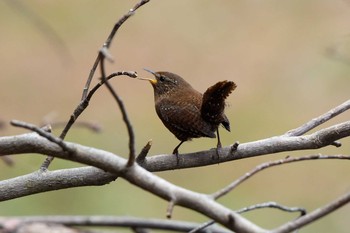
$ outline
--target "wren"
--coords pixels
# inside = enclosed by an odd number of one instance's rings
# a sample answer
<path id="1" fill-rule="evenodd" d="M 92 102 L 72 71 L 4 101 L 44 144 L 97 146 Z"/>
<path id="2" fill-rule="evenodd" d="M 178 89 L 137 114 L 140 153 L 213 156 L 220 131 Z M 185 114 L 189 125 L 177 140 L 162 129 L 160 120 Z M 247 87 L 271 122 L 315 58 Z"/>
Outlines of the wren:
<path id="1" fill-rule="evenodd" d="M 236 87 L 235 83 L 231 81 L 221 81 L 210 87 L 202 94 L 196 90 L 180 76 L 169 72 L 156 72 L 146 69 L 144 69 L 154 75 L 155 79 L 149 79 L 141 78 L 139 79 L 147 80 L 152 84 L 154 91 L 155 108 L 158 116 L 166 127 L 181 142 L 174 148 L 173 153 L 178 157 L 178 149 L 185 141 L 189 141 L 193 138 L 207 137 L 212 138 L 216 138 L 215 131 L 217 134 L 217 150 L 221 147 L 221 143 L 218 129 L 220 124 L 228 131 L 230 131 L 230 123 L 227 117 L 224 113 L 225 105 L 225 100 Z"/>

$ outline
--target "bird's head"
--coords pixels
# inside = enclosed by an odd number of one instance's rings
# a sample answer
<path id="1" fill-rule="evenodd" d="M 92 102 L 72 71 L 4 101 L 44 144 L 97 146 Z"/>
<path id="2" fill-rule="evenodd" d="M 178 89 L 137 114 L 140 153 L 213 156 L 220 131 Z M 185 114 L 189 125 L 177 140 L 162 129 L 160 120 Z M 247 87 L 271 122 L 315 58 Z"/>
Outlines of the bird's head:
<path id="1" fill-rule="evenodd" d="M 152 85 L 154 89 L 155 96 L 158 96 L 171 93 L 178 90 L 180 88 L 184 88 L 191 85 L 182 78 L 180 76 L 173 73 L 161 71 L 157 72 L 147 69 L 143 69 L 150 73 L 154 75 L 154 78 L 151 79 L 147 78 L 140 78 L 138 79 L 144 80 L 148 80 Z"/>

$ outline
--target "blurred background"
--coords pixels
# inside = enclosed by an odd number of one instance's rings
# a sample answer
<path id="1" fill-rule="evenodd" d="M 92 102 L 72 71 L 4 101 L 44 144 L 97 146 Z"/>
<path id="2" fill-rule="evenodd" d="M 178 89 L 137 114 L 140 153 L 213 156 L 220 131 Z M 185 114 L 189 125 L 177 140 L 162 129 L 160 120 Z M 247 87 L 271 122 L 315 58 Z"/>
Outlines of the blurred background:
<path id="1" fill-rule="evenodd" d="M 170 71 L 182 76 L 201 92 L 218 81 L 227 79 L 235 81 L 239 87 L 229 97 L 226 113 L 231 122 L 232 133 L 221 131 L 222 145 L 229 145 L 236 141 L 247 142 L 282 134 L 304 123 L 349 99 L 350 69 L 350 1 L 319 0 L 301 1 L 292 0 L 242 1 L 222 0 L 218 1 L 196 0 L 159 1 L 154 0 L 138 10 L 134 16 L 123 25 L 112 44 L 110 51 L 116 61 L 108 66 L 108 72 L 127 70 L 137 71 L 141 77 L 150 77 L 142 68 L 146 67 L 158 71 Z M 97 54 L 116 21 L 134 5 L 136 1 L 99 1 L 85 0 L 48 2 L 44 1 L 0 1 L 0 61 L 0 118 L 5 124 L 0 131 L 1 136 L 19 134 L 27 131 L 11 127 L 8 123 L 12 118 L 40 125 L 48 118 L 53 121 L 66 121 L 79 102 L 84 85 Z M 283 205 L 305 207 L 309 212 L 349 191 L 349 165 L 346 160 L 298 162 L 297 163 L 268 169 L 243 184 L 219 201 L 230 208 L 237 209 L 261 202 L 275 201 Z M 40 194 L 0 203 L 0 215 L 116 215 L 159 218 L 166 218 L 166 202 L 129 184 L 121 179 L 102 187 L 77 188 Z M 114 78 L 112 83 L 124 101 L 135 130 L 138 151 L 152 138 L 154 143 L 149 155 L 170 153 L 178 141 L 162 124 L 156 115 L 154 108 L 152 86 L 148 83 L 125 77 Z M 276 154 L 200 168 L 162 172 L 156 174 L 175 184 L 198 192 L 213 193 L 261 163 L 286 157 L 316 154 L 349 154 L 349 139 L 345 139 L 341 148 L 329 147 L 317 150 Z M 103 131 L 97 134 L 82 128 L 72 129 L 66 139 L 77 143 L 110 151 L 122 156 L 128 153 L 128 136 L 117 105 L 105 88 L 101 88 L 93 98 L 89 106 L 79 119 L 100 124 Z M 350 207 L 346 206 L 334 213 L 304 228 L 301 232 L 348 232 Z M 15 162 L 11 168 L 0 162 L 1 180 L 29 173 L 38 169 L 45 157 L 33 154 L 12 156 Z M 243 215 L 265 228 L 272 228 L 298 216 L 274 210 L 259 210 Z M 216 139 L 197 139 L 183 145 L 180 152 L 192 152 L 216 147 Z M 207 221 L 205 217 L 177 206 L 173 214 L 174 219 L 193 221 Z M 81 166 L 77 164 L 56 159 L 50 169 L 58 169 Z M 349 119 L 349 113 L 345 112 L 321 127 L 329 126 Z M 54 128 L 54 133 L 58 136 L 62 128 Z M 93 84 L 99 82 L 96 74 Z"/>

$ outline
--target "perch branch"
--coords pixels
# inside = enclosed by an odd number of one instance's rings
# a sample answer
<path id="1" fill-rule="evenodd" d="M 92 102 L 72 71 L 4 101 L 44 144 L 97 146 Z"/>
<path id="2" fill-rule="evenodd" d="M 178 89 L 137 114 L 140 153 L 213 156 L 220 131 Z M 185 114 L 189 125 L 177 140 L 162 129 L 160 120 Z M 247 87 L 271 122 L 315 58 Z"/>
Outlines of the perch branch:
<path id="1" fill-rule="evenodd" d="M 39 153 L 57 157 L 93 166 L 105 171 L 121 177 L 138 187 L 143 189 L 165 200 L 169 201 L 176 200 L 176 204 L 193 210 L 203 214 L 221 224 L 232 230 L 240 232 L 264 232 L 266 231 L 229 209 L 211 199 L 206 195 L 198 193 L 176 186 L 161 178 L 147 171 L 136 164 L 126 169 L 125 168 L 127 161 L 120 157 L 105 151 L 87 147 L 72 143 L 66 142 L 67 146 L 76 148 L 76 153 L 69 155 L 64 152 L 61 147 L 35 134 L 28 134 L 24 136 L 15 136 L 16 140 L 15 146 L 11 141 L 11 137 L 6 137 L 0 138 L 0 145 L 6 145 L 11 147 L 7 149 L 7 153 L 22 150 L 27 152 L 35 150 Z M 28 136 L 34 139 L 34 144 L 28 143 L 29 139 Z M 0 183 L 1 190 L 6 187 Z M 21 146 L 21 142 L 26 144 Z M 6 147 L 1 149 L 6 149 Z"/>
<path id="2" fill-rule="evenodd" d="M 306 149 L 314 149 L 326 146 L 329 141 L 340 139 L 350 134 L 350 122 L 347 122 L 318 131 L 310 135 L 295 137 L 274 137 L 252 142 L 240 144 L 232 156 L 222 156 L 219 158 L 228 161 L 279 152 Z M 51 146 L 46 139 L 41 137 L 35 133 L 29 133 L 15 136 L 0 137 L 0 155 L 22 154 L 29 153 L 49 154 L 54 152 L 47 151 L 46 148 Z M 153 172 L 177 169 L 176 160 L 172 162 L 169 155 L 159 155 L 149 157 L 141 164 L 146 170 Z M 210 159 L 210 153 L 216 153 L 210 150 L 184 155 L 188 157 L 188 163 L 194 167 L 203 166 L 217 162 Z M 93 173 L 89 173 L 86 179 L 100 179 L 105 173 L 96 171 Z M 3 191 L 12 188 L 4 181 L 0 181 L 0 187 Z M 45 191 L 45 187 L 43 190 L 36 192 L 32 189 L 24 190 L 22 196 Z M 119 156 L 106 151 L 100 152 L 114 157 L 119 158 Z M 75 186 L 75 183 L 70 183 L 68 178 L 66 188 Z M 13 196 L 6 197 L 10 199 L 21 197 L 13 192 Z M 22 183 L 18 183 L 19 187 L 27 186 L 24 178 Z M 221 149 L 224 151 L 231 151 L 230 146 Z M 78 149 L 82 147 L 78 144 L 73 145 Z M 48 187 L 48 190 L 53 190 Z"/>
<path id="3" fill-rule="evenodd" d="M 148 157 L 139 164 L 151 171 L 160 171 L 177 169 L 190 168 L 224 162 L 253 157 L 263 155 L 289 151 L 316 149 L 328 146 L 337 140 L 350 136 L 350 120 L 342 123 L 320 130 L 308 135 L 287 137 L 288 136 L 278 136 L 246 143 L 240 143 L 237 149 L 233 151 L 231 150 L 231 146 L 223 147 L 220 152 L 220 158 L 215 160 L 210 159 L 216 154 L 215 149 L 179 155 L 183 157 L 178 165 L 177 164 L 176 156 L 167 154 Z M 186 161 L 185 163 L 181 163 L 181 161 Z"/>

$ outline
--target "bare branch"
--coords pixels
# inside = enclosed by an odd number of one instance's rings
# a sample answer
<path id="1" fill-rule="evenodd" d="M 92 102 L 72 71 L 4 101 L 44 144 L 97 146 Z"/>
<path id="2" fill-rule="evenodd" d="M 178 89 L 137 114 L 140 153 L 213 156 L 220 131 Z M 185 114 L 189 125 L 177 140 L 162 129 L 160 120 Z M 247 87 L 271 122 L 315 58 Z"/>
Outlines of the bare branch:
<path id="1" fill-rule="evenodd" d="M 173 218 L 172 217 L 173 210 L 175 206 L 175 204 L 176 204 L 174 200 L 170 200 L 170 203 L 169 201 L 166 213 L 166 217 L 169 219 Z"/>
<path id="2" fill-rule="evenodd" d="M 207 228 L 214 224 L 216 222 L 212 220 L 211 220 L 209 221 L 208 221 L 198 226 L 199 227 L 194 228 L 190 231 L 187 233 L 196 233 L 202 231 L 202 230 Z"/>
<path id="3" fill-rule="evenodd" d="M 114 26 L 111 32 L 103 46 L 104 47 L 108 49 L 110 46 L 112 41 L 118 30 L 126 20 L 132 16 L 138 8 L 150 1 L 148 0 L 142 0 L 138 3 L 123 16 L 122 16 Z M 86 97 L 88 92 L 89 91 L 91 82 L 99 63 L 100 63 L 102 57 L 102 53 L 99 53 L 96 59 L 88 77 L 85 87 L 84 87 L 81 100 L 83 101 Z"/>
<path id="4" fill-rule="evenodd" d="M 287 212 L 300 212 L 300 216 L 302 216 L 306 214 L 306 210 L 304 208 L 296 207 L 289 207 L 281 205 L 275 202 L 265 202 L 267 203 L 262 203 L 243 208 L 239 210 L 237 210 L 237 213 L 243 213 L 254 210 L 264 208 L 274 208 Z"/>
<path id="5" fill-rule="evenodd" d="M 76 121 L 80 115 L 88 106 L 91 99 L 94 94 L 105 82 L 106 81 L 100 81 L 99 83 L 94 86 L 83 101 L 81 101 L 74 111 L 65 127 L 61 133 L 60 138 L 63 140 L 70 129 Z M 136 76 L 137 78 L 137 73 L 132 71 L 128 72 L 129 71 L 120 71 L 122 72 L 117 72 L 113 73 L 108 76 L 107 76 L 105 80 L 108 80 L 114 77 L 124 75 L 135 78 Z M 47 169 L 54 158 L 49 156 L 45 160 L 41 166 L 41 171 L 47 170 Z"/>
<path id="6" fill-rule="evenodd" d="M 40 128 L 34 125 L 20 121 L 16 120 L 12 120 L 11 123 L 11 125 L 18 127 L 22 127 L 23 128 L 28 129 L 37 133 L 41 136 L 49 140 L 50 141 L 55 143 L 60 146 L 64 151 L 68 151 L 70 150 L 63 141 L 59 138 L 55 137 L 51 134 L 50 135 L 51 130 L 51 126 L 46 127 L 43 129 Z"/>
<path id="7" fill-rule="evenodd" d="M 46 222 L 58 224 L 62 224 L 68 226 L 90 226 L 97 227 L 101 226 L 106 227 L 132 227 L 153 229 L 166 230 L 185 232 L 189 231 L 194 228 L 198 226 L 198 224 L 193 222 L 180 221 L 159 219 L 148 219 L 132 217 L 101 216 L 32 216 L 28 217 L 18 216 L 11 217 L 0 217 L 0 225 L 5 226 L 6 222 L 15 221 L 21 223 Z M 213 226 L 208 229 L 212 232 L 220 232 L 225 233 L 232 232 L 218 226 Z"/>
<path id="8" fill-rule="evenodd" d="M 313 119 L 301 126 L 295 129 L 289 131 L 284 135 L 289 136 L 298 136 L 302 135 L 316 127 L 331 119 L 340 114 L 350 109 L 350 100 L 347 100 L 347 101 L 336 107 L 330 110 L 324 114 Z"/>
<path id="9" fill-rule="evenodd" d="M 62 133 L 61 132 L 60 138 L 63 140 L 65 136 L 78 117 L 84 110 L 88 105 L 89 100 L 88 95 L 92 79 L 99 64 L 104 56 L 102 52 L 109 48 L 112 41 L 116 33 L 123 23 L 131 16 L 132 16 L 137 9 L 148 2 L 150 0 L 142 0 L 138 3 L 131 9 L 120 19 L 118 21 L 113 28 L 110 34 L 100 50 L 87 79 L 85 86 L 83 90 L 81 101 L 77 108 L 75 109 Z M 47 170 L 50 164 L 54 158 L 48 156 L 41 166 L 41 170 Z M 135 155 L 135 153 L 132 154 Z"/>
<path id="10" fill-rule="evenodd" d="M 149 140 L 145 146 L 143 148 L 138 156 L 137 155 L 136 161 L 139 163 L 145 160 L 146 157 L 152 145 L 152 140 Z"/>
<path id="11" fill-rule="evenodd" d="M 176 204 L 193 210 L 201 213 L 232 230 L 240 232 L 264 232 L 266 231 L 227 208 L 216 202 L 206 195 L 194 192 L 184 189 L 172 184 L 165 180 L 152 174 L 136 164 L 125 169 L 127 161 L 120 157 L 108 152 L 71 143 L 66 142 L 67 146 L 76 148 L 76 152 L 69 155 L 63 151 L 61 147 L 35 134 L 27 134 L 23 135 L 15 136 L 16 143 L 13 145 L 13 137 L 4 137 L 0 138 L 0 150 L 3 150 L 7 153 L 13 152 L 20 153 L 21 149 L 23 153 L 31 152 L 35 152 L 73 161 L 94 166 L 117 176 L 123 177 L 131 183 L 165 200 L 169 201 L 176 200 Z M 6 186 L 4 185 L 2 189 Z"/>
<path id="12" fill-rule="evenodd" d="M 79 168 L 65 169 L 53 171 L 48 171 L 43 172 L 39 171 L 25 175 L 2 181 L 0 181 L 0 201 L 4 201 L 29 195 L 50 191 L 63 189 L 75 187 L 90 186 L 99 186 L 107 184 L 111 182 L 117 178 L 117 176 L 110 173 L 105 172 L 97 168 L 93 167 L 83 167 Z M 31 185 L 26 185 L 29 181 Z"/>
<path id="13" fill-rule="evenodd" d="M 226 187 L 212 194 L 211 196 L 213 199 L 217 199 L 225 195 L 230 192 L 240 184 L 242 183 L 254 175 L 268 168 L 289 163 L 311 160 L 336 159 L 341 159 L 350 160 L 350 156 L 340 155 L 310 155 L 312 156 L 294 157 L 288 157 L 284 159 L 268 162 L 259 165 L 252 170 L 239 178 Z"/>
<path id="14" fill-rule="evenodd" d="M 254 205 L 247 207 L 241 209 L 236 211 L 236 212 L 241 214 L 242 213 L 258 209 L 265 208 L 274 208 L 279 209 L 283 211 L 290 212 L 300 212 L 301 217 L 302 216 L 306 214 L 306 210 L 304 208 L 296 207 L 289 207 L 281 205 L 275 202 L 265 202 L 267 203 L 262 203 Z M 212 220 L 206 222 L 191 230 L 189 233 L 194 233 L 199 232 L 204 229 L 210 226 L 216 222 Z"/>
<path id="15" fill-rule="evenodd" d="M 180 154 L 179 156 L 183 157 L 177 166 L 177 160 L 175 155 L 166 154 L 147 157 L 140 165 L 151 171 L 160 171 L 177 169 L 190 168 L 209 165 L 224 162 L 270 154 L 288 151 L 304 150 L 311 149 L 316 149 L 328 146 L 335 141 L 350 136 L 350 120 L 318 131 L 309 135 L 288 137 L 289 136 L 278 136 L 247 143 L 241 143 L 235 151 L 230 150 L 233 145 L 221 148 L 220 153 L 220 158 L 213 160 L 212 157 L 216 155 L 216 150 L 214 149 L 185 154 Z M 185 161 L 185 163 L 181 163 L 181 161 Z"/>
<path id="16" fill-rule="evenodd" d="M 116 92 L 108 81 L 106 77 L 104 62 L 105 61 L 104 56 L 105 55 L 102 55 L 103 57 L 100 64 L 102 78 L 100 78 L 104 81 L 107 88 L 110 92 L 116 101 L 122 114 L 122 117 L 125 124 L 127 128 L 127 130 L 129 137 L 129 159 L 127 164 L 127 168 L 133 165 L 135 161 L 136 156 L 135 147 L 135 137 L 134 133 L 133 128 L 129 119 L 126 109 L 122 100 Z"/>
<path id="17" fill-rule="evenodd" d="M 315 221 L 320 218 L 321 218 L 330 213 L 350 202 L 350 192 L 349 192 L 344 195 L 331 202 L 323 207 L 317 209 L 312 212 L 292 221 L 285 224 L 271 231 L 271 232 L 276 233 L 286 233 L 300 228 L 310 223 Z"/>

